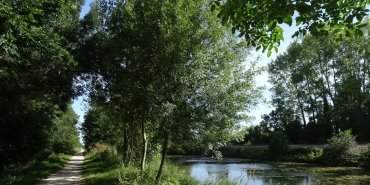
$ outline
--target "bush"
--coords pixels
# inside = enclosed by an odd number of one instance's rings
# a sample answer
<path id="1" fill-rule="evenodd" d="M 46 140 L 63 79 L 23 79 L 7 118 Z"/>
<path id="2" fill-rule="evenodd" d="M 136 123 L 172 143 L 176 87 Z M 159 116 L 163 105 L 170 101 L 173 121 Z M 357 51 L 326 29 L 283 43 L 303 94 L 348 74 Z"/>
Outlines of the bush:
<path id="1" fill-rule="evenodd" d="M 295 162 L 315 163 L 319 162 L 322 157 L 323 153 L 323 149 L 315 147 L 307 147 L 303 148 L 300 148 L 294 149 L 288 152 L 288 155 L 283 159 L 285 160 Z"/>
<path id="2" fill-rule="evenodd" d="M 360 155 L 360 151 L 357 147 L 356 137 L 352 135 L 350 130 L 346 130 L 348 131 L 340 132 L 328 140 L 328 146 L 324 151 L 323 162 L 330 165 L 357 165 L 359 161 Z"/>
<path id="3" fill-rule="evenodd" d="M 286 135 L 282 132 L 279 131 L 272 134 L 271 133 L 271 138 L 269 146 L 269 151 L 271 159 L 272 158 L 276 158 L 280 157 L 284 155 L 288 152 L 288 139 Z"/>
<path id="4" fill-rule="evenodd" d="M 364 166 L 368 169 L 370 169 L 370 144 L 369 144 L 366 152 L 365 153 L 364 157 L 365 161 L 364 162 Z"/>
<path id="5" fill-rule="evenodd" d="M 117 153 L 117 152 L 112 146 L 102 143 L 95 143 L 89 150 L 89 151 L 93 156 L 101 161 L 103 161 L 106 165 L 113 166 L 121 164 L 121 158 Z"/>

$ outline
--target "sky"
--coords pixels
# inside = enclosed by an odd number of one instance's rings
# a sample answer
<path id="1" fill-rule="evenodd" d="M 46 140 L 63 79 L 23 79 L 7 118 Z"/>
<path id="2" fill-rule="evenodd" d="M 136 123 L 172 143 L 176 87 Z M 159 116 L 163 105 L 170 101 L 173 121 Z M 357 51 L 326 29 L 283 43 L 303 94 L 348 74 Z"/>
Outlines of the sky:
<path id="1" fill-rule="evenodd" d="M 256 125 L 262 120 L 261 117 L 263 114 L 267 114 L 271 112 L 272 106 L 268 103 L 271 102 L 271 93 L 269 90 L 272 85 L 268 81 L 268 75 L 266 71 L 256 77 L 256 85 L 266 87 L 263 93 L 264 98 L 266 101 L 260 103 L 248 114 L 253 117 L 252 121 L 246 124 L 251 125 Z M 290 27 L 287 25 L 281 25 L 284 31 L 284 41 L 281 43 L 277 53 L 273 52 L 271 56 L 267 58 L 267 53 L 262 53 L 262 51 L 252 51 L 251 56 L 252 59 L 260 58 L 258 65 L 261 66 L 266 66 L 272 60 L 276 59 L 276 56 L 284 53 L 291 42 L 293 41 L 291 37 L 298 28 L 294 26 Z M 85 114 L 88 109 L 88 104 L 82 100 L 87 97 L 83 97 L 81 96 L 73 100 L 72 108 L 79 116 L 79 123 L 81 123 L 85 120 L 83 119 Z M 90 4 L 94 1 L 92 0 L 86 0 L 81 12 L 80 18 L 83 18 L 88 12 L 90 8 Z M 295 22 L 292 23 L 295 25 Z"/>

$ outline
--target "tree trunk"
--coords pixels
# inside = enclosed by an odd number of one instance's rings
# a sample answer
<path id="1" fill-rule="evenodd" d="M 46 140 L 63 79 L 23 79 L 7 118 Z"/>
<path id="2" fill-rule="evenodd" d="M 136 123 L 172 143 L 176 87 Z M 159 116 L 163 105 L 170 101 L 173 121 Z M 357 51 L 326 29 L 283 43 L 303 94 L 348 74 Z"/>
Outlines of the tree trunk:
<path id="1" fill-rule="evenodd" d="M 141 127 L 142 131 L 142 138 L 143 144 L 142 153 L 141 166 L 141 170 L 144 171 L 145 169 L 146 154 L 147 152 L 147 138 L 145 130 L 145 123 L 146 122 L 142 121 L 142 126 L 141 124 L 142 128 Z"/>
<path id="2" fill-rule="evenodd" d="M 136 131 L 133 127 L 130 129 L 131 135 L 130 133 L 131 137 L 129 141 L 129 152 L 127 164 L 129 167 L 131 164 L 132 158 L 134 150 L 134 143 L 136 136 Z"/>
<path id="3" fill-rule="evenodd" d="M 123 143 L 124 149 L 124 159 L 126 165 L 127 163 L 128 158 L 129 150 L 128 135 L 127 130 L 128 129 L 124 128 L 124 139 Z"/>
<path id="4" fill-rule="evenodd" d="M 162 147 L 162 156 L 160 165 L 159 170 L 157 174 L 155 182 L 157 183 L 155 184 L 159 184 L 160 178 L 161 178 L 164 164 L 167 152 L 168 138 L 169 140 L 168 136 L 169 137 L 167 133 L 165 133 L 164 143 Z"/>
<path id="5" fill-rule="evenodd" d="M 296 84 L 294 85 L 297 95 L 298 102 L 301 113 L 304 126 L 305 129 L 307 124 L 306 121 L 304 111 L 304 110 L 301 100 L 297 85 Z"/>

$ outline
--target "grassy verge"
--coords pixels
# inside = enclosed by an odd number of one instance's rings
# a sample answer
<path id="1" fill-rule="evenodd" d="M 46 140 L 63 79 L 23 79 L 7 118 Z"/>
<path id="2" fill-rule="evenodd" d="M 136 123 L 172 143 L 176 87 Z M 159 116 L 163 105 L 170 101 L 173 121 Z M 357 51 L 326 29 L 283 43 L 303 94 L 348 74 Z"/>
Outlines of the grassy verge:
<path id="1" fill-rule="evenodd" d="M 159 160 L 155 159 L 147 165 L 147 169 L 143 172 L 136 166 L 124 166 L 118 162 L 118 164 L 113 164 L 108 161 L 118 161 L 113 159 L 105 159 L 98 155 L 86 154 L 85 157 L 86 157 L 85 162 L 83 167 L 85 182 L 86 185 L 119 185 L 117 184 L 126 185 L 150 185 L 155 184 L 155 178 L 159 165 Z M 178 184 L 185 185 L 195 185 L 199 183 L 196 181 L 182 169 L 171 163 L 168 160 L 164 168 L 164 172 L 161 179 L 161 185 L 174 185 Z"/>
<path id="2" fill-rule="evenodd" d="M 125 185 L 155 185 L 155 177 L 159 168 L 160 160 L 159 156 L 153 158 L 151 162 L 147 164 L 146 170 L 143 172 L 135 167 L 121 167 L 118 171 L 118 175 L 120 184 Z M 166 161 L 160 183 L 162 185 L 196 185 L 200 183 L 198 182 L 189 175 L 186 168 L 182 168 L 178 166 L 170 161 Z"/>
<path id="3" fill-rule="evenodd" d="M 90 154 L 85 154 L 85 161 L 83 165 L 83 174 L 84 172 L 85 185 L 114 185 L 119 184 L 119 182 L 116 174 L 117 168 L 117 166 L 111 166 L 105 163 L 99 158 L 94 155 Z"/>
<path id="4" fill-rule="evenodd" d="M 34 184 L 43 179 L 54 173 L 64 167 L 69 160 L 71 156 L 64 154 L 54 154 L 49 156 L 46 160 L 42 161 L 31 161 L 28 165 L 20 167 L 9 167 L 1 173 L 0 171 L 0 185 L 23 185 L 28 184 L 26 185 Z"/>

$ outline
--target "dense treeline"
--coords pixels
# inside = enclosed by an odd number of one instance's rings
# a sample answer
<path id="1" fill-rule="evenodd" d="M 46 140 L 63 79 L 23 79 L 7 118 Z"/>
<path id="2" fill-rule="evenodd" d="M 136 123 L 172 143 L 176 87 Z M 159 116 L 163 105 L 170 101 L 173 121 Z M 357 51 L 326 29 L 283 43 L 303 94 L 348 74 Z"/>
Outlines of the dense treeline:
<path id="1" fill-rule="evenodd" d="M 78 144 L 78 136 L 75 127 L 77 120 L 75 113 L 68 107 L 73 96 L 72 80 L 75 74 L 75 67 L 76 63 L 71 53 L 75 46 L 75 32 L 78 28 L 79 14 L 79 8 L 82 2 L 77 0 L 65 1 L 43 1 L 0 1 L 0 18 L 1 22 L 0 29 L 0 168 L 10 164 L 24 163 L 32 159 L 46 155 L 51 152 L 71 152 L 70 148 Z"/>
<path id="2" fill-rule="evenodd" d="M 104 1 L 97 1 L 88 15 L 84 19 L 86 25 L 92 25 L 85 31 L 92 33 L 85 37 L 81 50 L 94 52 L 82 52 L 79 61 L 89 67 L 93 72 L 85 74 L 85 78 L 90 80 L 90 96 L 91 108 L 85 118 L 82 129 L 86 146 L 91 147 L 100 142 L 112 145 L 123 156 L 126 166 L 140 160 L 141 168 L 145 168 L 146 156 L 158 152 L 158 146 L 161 146 L 162 162 L 156 180 L 160 178 L 164 160 L 168 147 L 173 147 L 179 150 L 200 150 L 213 155 L 215 151 L 231 139 L 238 123 L 246 118 L 243 111 L 247 110 L 256 101 L 259 94 L 253 83 L 254 74 L 259 71 L 252 63 L 248 69 L 243 66 L 248 50 L 244 42 L 238 40 L 228 32 L 227 28 L 221 26 L 217 19 L 216 14 L 209 11 L 206 3 L 201 1 L 197 2 L 179 1 L 175 4 L 170 1 L 155 2 L 151 1 L 131 1 L 124 3 L 109 4 Z"/>
<path id="3" fill-rule="evenodd" d="M 364 35 L 350 37 L 345 39 L 339 43 L 336 43 L 332 35 L 317 37 L 307 36 L 301 41 L 295 41 L 289 47 L 286 53 L 277 57 L 268 67 L 272 88 L 273 98 L 272 102 L 275 108 L 270 114 L 263 116 L 263 120 L 260 125 L 250 128 L 247 139 L 257 142 L 267 142 L 270 132 L 283 131 L 288 136 L 291 142 L 296 143 L 325 143 L 328 138 L 342 130 L 351 130 L 359 141 L 370 141 L 370 64 L 369 59 L 370 53 L 369 26 L 363 29 Z"/>

